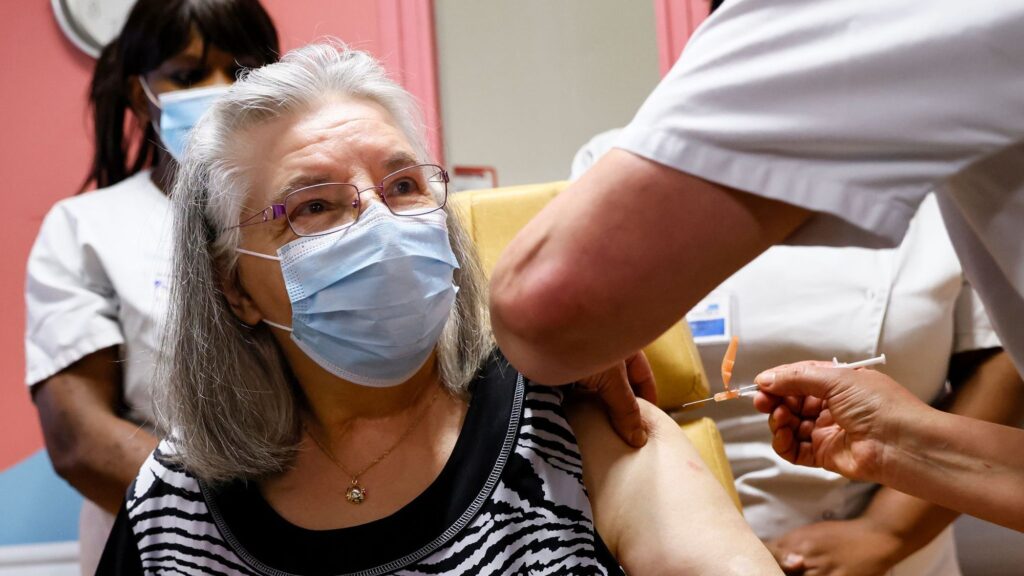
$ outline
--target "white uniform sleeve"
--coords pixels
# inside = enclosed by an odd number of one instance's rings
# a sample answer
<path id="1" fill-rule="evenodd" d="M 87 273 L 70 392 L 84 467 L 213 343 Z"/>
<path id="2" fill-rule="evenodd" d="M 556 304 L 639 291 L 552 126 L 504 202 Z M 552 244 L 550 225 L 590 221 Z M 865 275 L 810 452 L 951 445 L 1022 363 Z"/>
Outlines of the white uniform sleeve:
<path id="1" fill-rule="evenodd" d="M 578 179 L 601 157 L 614 147 L 615 142 L 623 129 L 617 128 L 602 132 L 594 136 L 582 147 L 576 153 L 573 160 L 569 180 L 574 181 Z"/>
<path id="2" fill-rule="evenodd" d="M 978 0 L 967 6 L 961 0 L 896 1 L 821 0 L 732 0 L 707 20 L 690 41 L 676 65 L 641 108 L 616 144 L 621 148 L 685 172 L 741 190 L 799 205 L 821 213 L 800 230 L 792 242 L 878 246 L 898 243 L 923 196 L 965 168 L 1024 139 L 1024 40 L 1024 2 Z"/>
<path id="3" fill-rule="evenodd" d="M 954 315 L 954 338 L 953 353 L 975 350 L 1001 347 L 1001 342 L 993 327 L 981 300 L 969 283 L 965 281 L 955 304 Z"/>
<path id="4" fill-rule="evenodd" d="M 123 343 L 124 339 L 117 319 L 118 305 L 116 294 L 104 270 L 95 246 L 80 228 L 80 223 L 64 204 L 57 204 L 45 218 L 29 257 L 26 284 L 26 381 L 30 386 L 48 378 L 92 352 Z"/>

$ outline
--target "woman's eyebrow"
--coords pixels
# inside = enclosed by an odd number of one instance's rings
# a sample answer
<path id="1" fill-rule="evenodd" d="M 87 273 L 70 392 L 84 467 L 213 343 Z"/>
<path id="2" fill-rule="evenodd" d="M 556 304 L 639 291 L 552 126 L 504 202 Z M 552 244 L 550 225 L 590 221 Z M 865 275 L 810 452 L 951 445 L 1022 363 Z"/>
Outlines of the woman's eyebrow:
<path id="1" fill-rule="evenodd" d="M 307 175 L 293 176 L 279 191 L 271 202 L 278 204 L 283 203 L 284 199 L 288 194 L 305 187 L 336 181 L 325 175 Z M 396 152 L 388 157 L 383 163 L 384 171 L 389 174 L 400 169 L 419 164 L 420 162 L 415 156 L 407 152 Z"/>
<path id="2" fill-rule="evenodd" d="M 384 169 L 389 173 L 411 166 L 419 164 L 420 162 L 416 157 L 406 152 L 397 152 L 388 157 L 388 158 L 383 164 Z"/>
<path id="3" fill-rule="evenodd" d="M 325 176 L 317 175 L 303 175 L 295 177 L 288 181 L 284 187 L 277 193 L 271 203 L 279 204 L 283 202 L 286 196 L 295 191 L 305 187 L 326 183 L 332 181 Z"/>

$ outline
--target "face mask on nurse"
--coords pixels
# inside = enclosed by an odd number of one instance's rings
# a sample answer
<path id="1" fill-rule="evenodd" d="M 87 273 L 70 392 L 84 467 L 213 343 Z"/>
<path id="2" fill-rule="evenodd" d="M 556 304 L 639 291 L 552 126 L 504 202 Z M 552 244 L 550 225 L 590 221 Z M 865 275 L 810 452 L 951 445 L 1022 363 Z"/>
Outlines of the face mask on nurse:
<path id="1" fill-rule="evenodd" d="M 176 161 L 181 161 L 189 133 L 204 113 L 208 110 L 215 100 L 227 91 L 228 86 L 221 85 L 170 91 L 155 96 L 144 78 L 140 76 L 140 83 L 148 99 L 159 112 L 159 120 L 153 124 L 165 147 Z"/>

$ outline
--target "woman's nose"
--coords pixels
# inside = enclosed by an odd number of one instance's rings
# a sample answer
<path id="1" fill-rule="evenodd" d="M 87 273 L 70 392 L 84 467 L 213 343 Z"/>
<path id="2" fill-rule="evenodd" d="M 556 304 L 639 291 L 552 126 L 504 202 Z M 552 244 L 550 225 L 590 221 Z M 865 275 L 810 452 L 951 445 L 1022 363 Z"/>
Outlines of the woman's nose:
<path id="1" fill-rule="evenodd" d="M 360 207 L 360 213 L 365 212 L 369 207 L 371 203 L 378 203 L 383 204 L 386 209 L 387 205 L 383 201 L 381 196 L 379 187 L 375 186 L 371 186 L 360 189 L 359 195 Z"/>

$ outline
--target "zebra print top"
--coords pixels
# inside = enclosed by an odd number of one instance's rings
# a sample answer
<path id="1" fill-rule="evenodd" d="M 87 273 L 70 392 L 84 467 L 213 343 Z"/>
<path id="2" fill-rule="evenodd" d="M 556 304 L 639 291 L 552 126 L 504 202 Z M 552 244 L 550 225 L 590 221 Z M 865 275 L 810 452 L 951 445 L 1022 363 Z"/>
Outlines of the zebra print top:
<path id="1" fill-rule="evenodd" d="M 583 484 L 580 456 L 573 433 L 563 415 L 560 390 L 528 383 L 497 354 L 474 381 L 472 397 L 460 436 L 441 474 L 422 494 L 394 515 L 356 527 L 314 532 L 290 524 L 271 509 L 251 482 L 212 488 L 165 459 L 172 447 L 164 441 L 144 464 L 119 515 L 100 564 L 99 574 L 187 574 L 302 575 L 561 574 L 623 574 L 594 528 L 589 500 Z"/>

